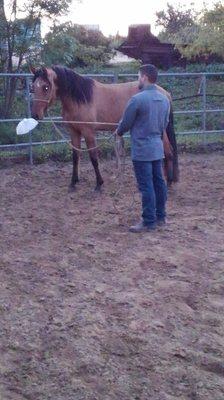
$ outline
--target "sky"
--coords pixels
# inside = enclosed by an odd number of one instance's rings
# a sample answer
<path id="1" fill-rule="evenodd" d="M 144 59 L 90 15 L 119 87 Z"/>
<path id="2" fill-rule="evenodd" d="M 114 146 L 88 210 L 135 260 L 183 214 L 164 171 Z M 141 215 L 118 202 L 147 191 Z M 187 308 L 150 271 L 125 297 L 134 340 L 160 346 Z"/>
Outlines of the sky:
<path id="1" fill-rule="evenodd" d="M 100 30 L 107 36 L 111 34 L 114 35 L 118 32 L 123 36 L 127 36 L 128 30 L 128 26 L 132 24 L 151 24 L 152 31 L 154 34 L 158 34 L 159 28 L 155 26 L 156 18 L 155 13 L 166 8 L 167 2 L 177 6 L 179 3 L 191 8 L 192 1 L 170 0 L 142 0 L 138 1 L 130 0 L 84 0 L 80 3 L 75 0 L 73 0 L 69 15 L 64 19 L 66 20 L 70 19 L 73 23 L 82 24 L 97 24 L 100 26 Z M 195 0 L 194 3 L 196 9 L 202 9 L 204 2 L 210 6 L 216 1 L 210 0 L 205 1 L 203 0 Z"/>

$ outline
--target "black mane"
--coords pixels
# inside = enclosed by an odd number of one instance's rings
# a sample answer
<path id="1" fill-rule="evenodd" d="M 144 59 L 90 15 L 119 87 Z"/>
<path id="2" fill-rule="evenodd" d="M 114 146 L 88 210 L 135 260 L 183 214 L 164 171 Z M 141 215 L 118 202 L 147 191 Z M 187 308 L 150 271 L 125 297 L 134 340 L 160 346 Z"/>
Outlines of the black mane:
<path id="1" fill-rule="evenodd" d="M 92 101 L 93 93 L 93 89 L 94 83 L 93 79 L 87 77 L 83 77 L 72 70 L 68 68 L 59 66 L 53 66 L 52 68 L 57 76 L 57 84 L 58 90 L 57 95 L 60 97 L 70 97 L 79 104 L 82 103 L 89 103 Z"/>
<path id="2" fill-rule="evenodd" d="M 57 89 L 58 87 L 57 95 L 60 97 L 70 97 L 79 104 L 84 103 L 89 103 L 92 101 L 93 93 L 94 80 L 87 77 L 83 77 L 72 70 L 68 68 L 59 66 L 53 66 L 52 69 L 56 73 L 57 77 Z M 48 78 L 47 69 L 43 67 L 35 71 L 33 78 L 33 82 L 39 77 L 46 81 L 50 83 Z"/>

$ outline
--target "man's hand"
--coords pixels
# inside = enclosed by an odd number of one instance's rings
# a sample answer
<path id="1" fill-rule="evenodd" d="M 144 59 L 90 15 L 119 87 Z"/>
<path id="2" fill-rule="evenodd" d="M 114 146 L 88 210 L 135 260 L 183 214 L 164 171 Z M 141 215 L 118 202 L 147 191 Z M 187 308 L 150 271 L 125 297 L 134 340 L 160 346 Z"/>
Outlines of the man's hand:
<path id="1" fill-rule="evenodd" d="M 113 134 L 115 142 L 116 143 L 120 143 L 120 142 L 122 138 L 119 134 L 118 135 L 117 129 L 116 129 Z"/>

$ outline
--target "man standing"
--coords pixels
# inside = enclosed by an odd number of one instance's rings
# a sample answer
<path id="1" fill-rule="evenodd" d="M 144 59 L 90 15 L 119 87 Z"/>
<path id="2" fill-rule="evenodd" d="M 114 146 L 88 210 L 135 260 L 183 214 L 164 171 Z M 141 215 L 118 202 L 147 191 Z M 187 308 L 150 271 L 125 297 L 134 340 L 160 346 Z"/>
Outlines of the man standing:
<path id="1" fill-rule="evenodd" d="M 169 121 L 170 105 L 168 98 L 158 90 L 156 84 L 158 72 L 154 65 L 142 65 L 139 70 L 139 88 L 141 91 L 130 99 L 128 103 L 125 111 L 116 131 L 117 136 L 121 136 L 126 132 L 130 130 L 131 138 L 131 154 L 136 178 L 139 190 L 142 196 L 142 220 L 137 224 L 130 227 L 130 231 L 136 233 L 146 231 L 154 230 L 156 226 L 165 224 L 166 213 L 165 208 L 167 196 L 167 190 L 162 171 L 162 160 L 164 157 L 164 151 L 162 139 L 163 133 L 166 129 Z"/>

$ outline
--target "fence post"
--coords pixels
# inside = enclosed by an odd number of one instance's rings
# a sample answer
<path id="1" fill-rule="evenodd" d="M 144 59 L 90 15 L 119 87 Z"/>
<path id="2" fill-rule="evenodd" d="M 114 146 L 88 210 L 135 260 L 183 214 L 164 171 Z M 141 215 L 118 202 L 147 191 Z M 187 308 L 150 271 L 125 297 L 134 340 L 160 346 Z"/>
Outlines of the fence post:
<path id="1" fill-rule="evenodd" d="M 26 77 L 26 88 L 27 106 L 27 115 L 29 119 L 31 116 L 31 111 L 30 96 L 29 83 L 29 79 L 30 78 Z M 33 165 L 33 156 L 32 139 L 32 133 L 30 130 L 29 135 L 29 156 L 30 164 Z"/>
<path id="2" fill-rule="evenodd" d="M 202 92 L 203 98 L 202 96 L 203 106 L 202 123 L 202 127 L 204 139 L 203 141 L 205 142 L 206 123 L 206 87 L 207 85 L 206 76 L 204 73 L 203 77 L 202 86 Z"/>
<path id="3" fill-rule="evenodd" d="M 118 73 L 116 72 L 115 71 L 113 79 L 113 83 L 118 83 Z"/>

